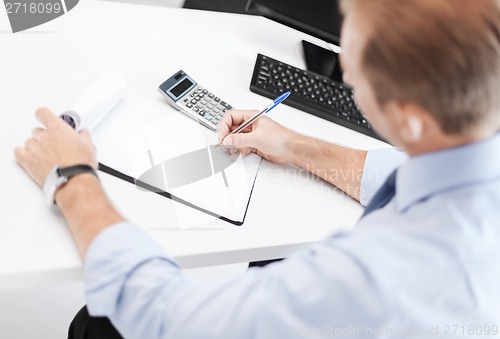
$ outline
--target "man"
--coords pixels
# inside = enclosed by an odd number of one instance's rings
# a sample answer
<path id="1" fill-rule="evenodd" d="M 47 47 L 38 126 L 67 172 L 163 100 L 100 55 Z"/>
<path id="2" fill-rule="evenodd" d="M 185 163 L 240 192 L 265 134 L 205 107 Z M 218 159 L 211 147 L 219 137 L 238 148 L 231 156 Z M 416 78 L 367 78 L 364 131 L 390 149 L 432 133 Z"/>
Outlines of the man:
<path id="1" fill-rule="evenodd" d="M 500 245 L 500 134 L 500 3 L 495 0 L 380 0 L 374 1 L 350 0 L 343 3 L 345 18 L 342 40 L 342 59 L 346 82 L 352 85 L 358 104 L 376 130 L 385 138 L 405 151 L 410 158 L 391 174 L 376 194 L 364 185 L 364 178 L 353 176 L 344 181 L 328 174 L 331 169 L 368 172 L 377 163 L 394 163 L 386 153 L 351 150 L 304 137 L 289 131 L 267 118 L 260 119 L 243 135 L 226 136 L 229 131 L 250 116 L 252 112 L 231 112 L 224 118 L 219 136 L 225 145 L 239 148 L 243 152 L 253 151 L 273 162 L 292 162 L 317 174 L 359 199 L 371 200 L 354 231 L 339 233 L 281 262 L 259 269 L 250 269 L 243 277 L 200 284 L 184 279 L 175 261 L 135 226 L 125 221 L 107 200 L 96 177 L 88 172 L 75 176 L 55 192 L 55 199 L 67 221 L 85 261 L 85 280 L 88 308 L 92 315 L 108 317 L 122 335 L 128 338 L 265 338 L 354 336 L 379 337 L 472 337 L 497 335 L 500 323 Z M 77 134 L 46 109 L 39 109 L 36 114 L 46 128 L 36 128 L 24 147 L 15 150 L 16 158 L 38 184 L 43 185 L 50 169 L 78 164 L 96 165 L 94 148 L 87 132 Z"/>

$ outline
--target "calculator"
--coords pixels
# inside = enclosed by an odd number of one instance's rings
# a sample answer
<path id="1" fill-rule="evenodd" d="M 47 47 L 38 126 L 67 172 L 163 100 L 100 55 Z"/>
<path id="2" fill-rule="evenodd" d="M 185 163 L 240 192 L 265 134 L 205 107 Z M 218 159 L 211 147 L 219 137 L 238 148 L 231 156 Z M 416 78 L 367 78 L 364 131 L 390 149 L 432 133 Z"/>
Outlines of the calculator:
<path id="1" fill-rule="evenodd" d="M 167 99 L 168 103 L 175 108 L 213 131 L 218 129 L 219 123 L 225 113 L 233 107 L 208 90 L 201 86 L 188 75 L 184 71 L 180 70 L 160 85 L 158 89 Z"/>

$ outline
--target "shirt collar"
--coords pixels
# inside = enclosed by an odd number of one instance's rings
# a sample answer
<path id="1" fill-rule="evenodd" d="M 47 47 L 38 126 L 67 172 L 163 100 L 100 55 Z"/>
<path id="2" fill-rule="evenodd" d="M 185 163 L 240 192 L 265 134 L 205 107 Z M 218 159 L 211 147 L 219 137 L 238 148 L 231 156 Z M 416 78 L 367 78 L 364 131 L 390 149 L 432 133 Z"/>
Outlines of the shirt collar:
<path id="1" fill-rule="evenodd" d="M 500 132 L 494 136 L 479 142 L 441 151 L 421 155 L 412 158 L 398 169 L 396 181 L 396 193 L 395 200 L 397 209 L 401 212 L 417 202 L 436 194 L 464 186 L 487 181 L 500 177 Z"/>

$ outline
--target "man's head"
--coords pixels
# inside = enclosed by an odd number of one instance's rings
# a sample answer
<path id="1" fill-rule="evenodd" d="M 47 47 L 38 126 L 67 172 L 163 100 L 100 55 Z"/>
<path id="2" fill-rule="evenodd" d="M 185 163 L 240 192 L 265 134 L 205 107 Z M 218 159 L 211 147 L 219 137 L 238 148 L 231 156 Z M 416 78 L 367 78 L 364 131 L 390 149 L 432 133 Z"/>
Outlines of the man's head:
<path id="1" fill-rule="evenodd" d="M 418 154 L 432 149 L 432 144 L 452 145 L 455 140 L 474 140 L 500 130 L 500 0 L 343 0 L 342 6 L 345 16 L 342 34 L 342 58 L 346 82 L 353 86 L 358 103 L 378 132 L 392 142 L 401 146 L 411 153 Z"/>

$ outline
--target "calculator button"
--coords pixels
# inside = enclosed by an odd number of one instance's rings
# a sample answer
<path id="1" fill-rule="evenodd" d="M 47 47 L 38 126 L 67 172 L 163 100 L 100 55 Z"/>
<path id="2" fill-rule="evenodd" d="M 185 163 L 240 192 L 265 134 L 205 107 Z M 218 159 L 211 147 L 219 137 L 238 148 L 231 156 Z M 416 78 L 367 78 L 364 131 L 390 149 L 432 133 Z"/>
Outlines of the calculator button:
<path id="1" fill-rule="evenodd" d="M 207 100 L 203 99 L 202 98 L 201 102 L 204 106 L 205 105 L 208 103 Z"/>
<path id="2" fill-rule="evenodd" d="M 200 98 L 201 97 L 197 96 L 193 99 L 200 100 Z"/>
<path id="3" fill-rule="evenodd" d="M 208 94 L 208 95 L 210 98 L 214 98 L 214 95 L 211 93 Z"/>
<path id="4" fill-rule="evenodd" d="M 193 107 L 193 104 L 192 103 L 188 103 L 185 105 L 189 108 Z"/>
<path id="5" fill-rule="evenodd" d="M 205 114 L 206 114 L 204 110 L 201 110 L 201 112 L 200 110 L 198 114 L 201 116 L 205 116 Z"/>
<path id="6" fill-rule="evenodd" d="M 205 94 L 203 93 L 201 93 L 199 94 L 200 98 L 203 98 Z"/>
<path id="7" fill-rule="evenodd" d="M 196 105 L 193 109 L 194 112 L 198 112 L 199 111 L 199 107 L 197 106 Z"/>
<path id="8" fill-rule="evenodd" d="M 212 110 L 214 107 L 214 105 L 210 103 L 207 105 L 208 108 Z"/>
<path id="9" fill-rule="evenodd" d="M 207 94 L 208 92 L 205 88 L 203 91 L 203 94 Z"/>
<path id="10" fill-rule="evenodd" d="M 220 102 L 220 98 L 219 97 L 215 97 L 214 99 L 216 102 Z"/>

